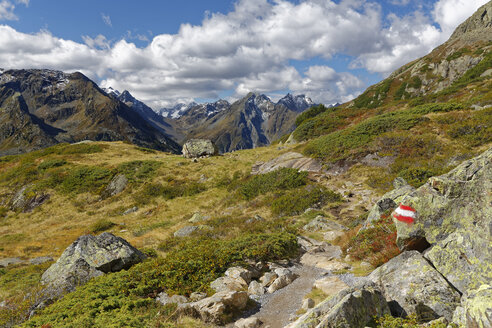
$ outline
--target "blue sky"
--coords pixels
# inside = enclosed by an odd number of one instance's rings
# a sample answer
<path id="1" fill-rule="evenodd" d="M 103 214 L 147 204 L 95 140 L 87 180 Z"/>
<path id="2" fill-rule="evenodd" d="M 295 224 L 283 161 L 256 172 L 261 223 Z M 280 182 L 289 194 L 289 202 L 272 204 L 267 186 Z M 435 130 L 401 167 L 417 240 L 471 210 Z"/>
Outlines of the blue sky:
<path id="1" fill-rule="evenodd" d="M 455 27 L 487 0 L 385 0 L 381 1 L 361 0 L 275 0 L 246 0 L 230 1 L 222 0 L 140 1 L 0 0 L 0 61 L 2 68 L 48 68 L 69 71 L 81 71 L 104 87 L 111 86 L 121 90 L 126 89 L 156 109 L 179 102 L 215 100 L 220 97 L 234 99 L 242 96 L 250 91 L 266 93 L 276 99 L 286 92 L 305 93 L 317 102 L 329 103 L 349 100 L 402 65 L 425 54 L 447 39 Z"/>

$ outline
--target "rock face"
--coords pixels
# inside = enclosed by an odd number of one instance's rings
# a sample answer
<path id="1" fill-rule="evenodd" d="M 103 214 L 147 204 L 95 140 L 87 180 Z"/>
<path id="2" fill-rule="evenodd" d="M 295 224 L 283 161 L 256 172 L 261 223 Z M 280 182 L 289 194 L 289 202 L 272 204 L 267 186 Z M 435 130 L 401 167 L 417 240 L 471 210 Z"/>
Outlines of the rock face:
<path id="1" fill-rule="evenodd" d="M 255 164 L 252 169 L 252 174 L 263 174 L 274 171 L 280 168 L 292 168 L 297 169 L 300 171 L 315 172 L 319 172 L 323 170 L 322 164 L 318 161 L 316 159 L 305 157 L 302 154 L 294 152 L 288 152 L 270 161 L 265 163 L 261 162 Z"/>
<path id="2" fill-rule="evenodd" d="M 211 140 L 205 139 L 191 139 L 186 142 L 183 146 L 182 152 L 184 157 L 189 158 L 196 158 L 206 156 L 213 156 L 218 154 L 218 150 L 212 142 Z"/>
<path id="3" fill-rule="evenodd" d="M 375 270 L 369 275 L 369 279 L 378 285 L 389 304 L 393 315 L 398 316 L 405 316 L 412 313 L 417 314 L 419 318 L 427 321 L 441 317 L 451 320 L 453 311 L 459 303 L 461 295 L 439 274 L 419 252 L 415 251 L 409 251 L 401 254 Z"/>
<path id="4" fill-rule="evenodd" d="M 295 322 L 288 326 L 288 328 L 360 328 L 364 328 L 372 320 L 374 316 L 381 316 L 391 313 L 383 296 L 376 286 L 372 284 L 363 284 L 358 286 L 340 291 L 337 295 L 328 298 L 302 316 Z"/>
<path id="5" fill-rule="evenodd" d="M 481 285 L 478 289 L 469 291 L 463 296 L 461 304 L 455 311 L 453 317 L 453 323 L 458 325 L 460 327 L 477 327 L 479 328 L 492 327 L 492 287 L 489 285 Z"/>
<path id="6" fill-rule="evenodd" d="M 58 260 L 49 268 L 43 274 L 41 279 L 43 283 L 54 287 L 70 291 L 85 283 L 92 278 L 110 272 L 115 272 L 123 269 L 127 269 L 145 259 L 145 255 L 121 238 L 105 232 L 98 236 L 86 235 L 80 237 L 66 249 Z"/>
<path id="7" fill-rule="evenodd" d="M 395 220 L 397 231 L 397 243 L 400 248 L 406 248 L 419 239 L 424 239 L 433 246 L 427 251 L 426 256 L 438 271 L 463 293 L 468 289 L 477 288 L 492 281 L 490 236 L 492 232 L 492 192 L 492 148 L 480 155 L 463 163 L 447 174 L 437 177 L 430 178 L 428 182 L 417 190 L 407 195 L 402 199 L 402 203 L 415 209 L 417 216 L 413 224 L 409 224 Z"/>

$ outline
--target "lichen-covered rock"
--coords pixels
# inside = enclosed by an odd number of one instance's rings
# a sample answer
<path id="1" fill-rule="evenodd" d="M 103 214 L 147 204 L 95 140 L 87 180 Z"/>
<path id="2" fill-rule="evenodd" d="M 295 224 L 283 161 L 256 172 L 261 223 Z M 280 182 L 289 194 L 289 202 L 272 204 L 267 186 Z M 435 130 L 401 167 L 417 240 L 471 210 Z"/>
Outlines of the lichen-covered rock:
<path id="1" fill-rule="evenodd" d="M 482 285 L 477 289 L 468 291 L 465 295 L 464 293 L 461 304 L 455 311 L 453 315 L 453 323 L 458 325 L 460 327 L 472 327 L 481 328 L 492 327 L 492 286 L 488 285 Z"/>
<path id="2" fill-rule="evenodd" d="M 200 225 L 196 226 L 186 226 L 178 230 L 174 233 L 174 237 L 183 238 L 183 237 L 187 237 L 198 231 L 203 230 L 209 230 L 210 228 L 209 226 L 203 225 Z"/>
<path id="3" fill-rule="evenodd" d="M 492 202 L 492 178 L 492 148 L 479 156 L 464 162 L 447 174 L 437 177 L 430 178 L 428 182 L 415 191 L 407 195 L 402 199 L 402 203 L 415 209 L 417 216 L 413 224 L 409 224 L 395 220 L 398 235 L 396 240 L 401 249 L 417 238 L 425 238 L 430 244 L 434 244 L 445 239 L 456 230 L 467 231 L 473 236 L 471 243 L 475 243 L 479 239 L 489 239 L 491 234 Z M 490 261 L 490 258 L 481 258 L 482 261 Z"/>
<path id="4" fill-rule="evenodd" d="M 210 283 L 210 287 L 217 292 L 232 291 L 239 291 L 248 289 L 248 285 L 242 278 L 238 279 L 233 278 L 225 276 L 218 278 L 212 282 Z"/>
<path id="5" fill-rule="evenodd" d="M 121 174 L 116 174 L 112 179 L 101 194 L 101 198 L 105 199 L 116 195 L 119 194 L 124 191 L 128 183 L 128 180 L 125 175 Z"/>
<path id="6" fill-rule="evenodd" d="M 379 220 L 381 216 L 385 211 L 396 208 L 402 199 L 408 194 L 415 190 L 412 186 L 408 185 L 404 179 L 400 178 L 396 178 L 393 183 L 394 189 L 382 196 L 380 200 L 372 207 L 364 224 L 361 230 L 365 229 L 371 226 L 373 222 Z"/>
<path id="7" fill-rule="evenodd" d="M 30 212 L 41 205 L 45 202 L 50 199 L 50 195 L 45 193 L 39 193 L 33 190 L 33 185 L 26 185 L 17 191 L 13 197 L 10 203 L 10 209 L 14 211 L 19 210 L 23 212 Z"/>
<path id="8" fill-rule="evenodd" d="M 490 244 L 490 240 L 478 238 L 467 231 L 459 231 L 451 233 L 446 239 L 439 242 L 430 249 L 424 255 L 443 276 L 456 288 L 463 294 L 468 290 L 478 288 L 480 285 L 492 282 L 492 248 Z"/>
<path id="9" fill-rule="evenodd" d="M 442 317 L 451 320 L 453 311 L 459 303 L 460 299 L 460 295 L 429 263 L 418 251 L 407 251 L 392 259 L 372 272 L 368 278 L 378 285 L 389 304 L 393 315 L 400 316 L 414 313 L 424 320 L 430 320 Z"/>
<path id="10" fill-rule="evenodd" d="M 206 156 L 214 156 L 218 154 L 218 150 L 211 140 L 205 139 L 189 139 L 183 146 L 182 152 L 184 157 L 189 158 L 196 158 Z"/>
<path id="11" fill-rule="evenodd" d="M 106 232 L 98 236 L 86 235 L 80 237 L 65 250 L 59 259 L 44 272 L 41 279 L 44 284 L 70 291 L 79 285 L 85 284 L 89 280 L 94 277 L 110 272 L 115 272 L 123 269 L 127 269 L 145 259 L 145 255 L 131 245 L 125 240 Z"/>
<path id="12" fill-rule="evenodd" d="M 243 291 L 226 291 L 217 293 L 209 297 L 196 302 L 181 304 L 178 308 L 178 312 L 181 314 L 199 318 L 204 321 L 218 325 L 222 325 L 231 321 L 235 315 L 246 308 L 249 298 L 247 292 Z"/>
<path id="13" fill-rule="evenodd" d="M 303 156 L 302 154 L 294 152 L 288 152 L 266 163 L 260 162 L 254 165 L 252 169 L 252 174 L 263 174 L 274 171 L 280 168 L 292 168 L 297 169 L 300 171 L 315 172 L 319 172 L 323 170 L 323 167 L 321 163 L 315 159 Z"/>
<path id="14" fill-rule="evenodd" d="M 302 316 L 295 322 L 287 327 L 292 328 L 363 328 L 372 321 L 375 316 L 379 317 L 390 313 L 387 302 L 379 290 L 374 284 L 365 283 L 341 291 L 336 295 L 325 300 Z"/>

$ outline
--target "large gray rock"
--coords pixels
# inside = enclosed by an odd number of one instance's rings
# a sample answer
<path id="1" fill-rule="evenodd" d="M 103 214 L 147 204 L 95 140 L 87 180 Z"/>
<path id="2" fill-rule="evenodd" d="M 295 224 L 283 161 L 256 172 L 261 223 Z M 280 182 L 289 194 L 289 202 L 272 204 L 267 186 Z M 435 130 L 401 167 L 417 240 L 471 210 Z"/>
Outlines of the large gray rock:
<path id="1" fill-rule="evenodd" d="M 328 298 L 302 316 L 295 322 L 286 327 L 292 328 L 364 328 L 369 324 L 374 317 L 379 317 L 390 313 L 388 305 L 382 294 L 374 284 L 366 283 L 340 291 L 337 295 Z"/>
<path id="2" fill-rule="evenodd" d="M 182 152 L 184 157 L 189 158 L 196 158 L 206 156 L 213 156 L 218 154 L 218 150 L 216 146 L 212 142 L 211 140 L 205 139 L 189 139 L 183 146 Z"/>
<path id="3" fill-rule="evenodd" d="M 178 312 L 181 314 L 199 318 L 204 321 L 218 325 L 223 325 L 231 321 L 238 313 L 246 308 L 248 303 L 249 298 L 247 292 L 243 291 L 226 291 L 217 293 L 212 296 L 196 302 L 181 304 L 178 308 Z"/>
<path id="4" fill-rule="evenodd" d="M 441 317 L 451 320 L 453 311 L 459 303 L 460 299 L 460 295 L 429 263 L 418 251 L 407 251 L 392 259 L 372 272 L 368 278 L 379 286 L 389 304 L 393 315 L 400 316 L 415 313 L 422 319 L 427 321 Z"/>
<path id="5" fill-rule="evenodd" d="M 386 211 L 396 208 L 404 197 L 415 190 L 412 186 L 408 185 L 403 178 L 396 178 L 393 183 L 394 189 L 382 196 L 380 200 L 372 207 L 364 224 L 361 231 L 369 227 L 371 227 L 373 222 L 379 220 L 382 214 Z"/>
<path id="6" fill-rule="evenodd" d="M 79 285 L 84 284 L 92 278 L 110 272 L 114 272 L 129 268 L 133 265 L 140 262 L 145 259 L 145 255 L 131 245 L 125 240 L 106 232 L 98 236 L 88 235 L 81 236 L 64 251 L 60 258 L 43 273 L 41 281 L 45 284 L 61 289 L 69 291 L 73 290 Z"/>
<path id="7" fill-rule="evenodd" d="M 126 187 L 128 183 L 128 180 L 125 175 L 120 174 L 116 174 L 106 187 L 104 191 L 102 192 L 101 196 L 103 199 L 108 198 L 114 196 L 123 192 Z"/>
<path id="8" fill-rule="evenodd" d="M 315 159 L 306 157 L 299 153 L 293 152 L 288 152 L 270 161 L 265 163 L 261 162 L 255 164 L 252 169 L 252 174 L 263 174 L 274 171 L 280 168 L 292 168 L 297 169 L 300 171 L 315 172 L 319 172 L 323 170 L 323 167 L 321 163 Z"/>
<path id="9" fill-rule="evenodd" d="M 463 297 L 461 304 L 455 311 L 453 317 L 453 323 L 458 325 L 460 327 L 474 327 L 481 328 L 492 327 L 492 286 L 488 285 L 482 285 L 477 289 L 468 291 Z"/>
<path id="10" fill-rule="evenodd" d="M 225 276 L 218 278 L 212 282 L 211 282 L 210 286 L 213 290 L 217 292 L 232 291 L 239 291 L 248 289 L 248 284 L 241 278 L 237 279 Z"/>

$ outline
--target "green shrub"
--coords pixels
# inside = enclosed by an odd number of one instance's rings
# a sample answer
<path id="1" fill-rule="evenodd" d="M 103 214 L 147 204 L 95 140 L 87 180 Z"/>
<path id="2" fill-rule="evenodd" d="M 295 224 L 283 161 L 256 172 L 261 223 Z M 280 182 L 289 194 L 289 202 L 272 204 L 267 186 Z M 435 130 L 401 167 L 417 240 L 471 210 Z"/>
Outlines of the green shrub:
<path id="1" fill-rule="evenodd" d="M 417 188 L 426 183 L 429 178 L 440 174 L 442 171 L 438 169 L 432 168 L 414 167 L 403 169 L 403 170 L 399 171 L 398 175 L 403 178 L 411 185 Z"/>
<path id="2" fill-rule="evenodd" d="M 280 168 L 280 169 L 264 174 L 255 175 L 248 179 L 239 189 L 240 194 L 247 199 L 252 199 L 261 194 L 265 194 L 269 192 L 280 190 L 284 190 L 298 187 L 306 184 L 308 172 L 300 172 L 296 169 L 288 168 Z"/>
<path id="3" fill-rule="evenodd" d="M 375 108 L 380 106 L 386 98 L 391 86 L 393 79 L 387 79 L 370 88 L 361 95 L 354 100 L 354 106 L 357 108 Z"/>
<path id="4" fill-rule="evenodd" d="M 86 192 L 99 193 L 110 181 L 113 175 L 113 173 L 108 169 L 102 167 L 86 166 L 80 166 L 82 167 L 77 167 L 71 170 L 63 180 L 60 187 L 63 192 L 68 193 L 81 193 Z"/>
<path id="5" fill-rule="evenodd" d="M 313 185 L 308 185 L 306 187 L 289 191 L 272 201 L 271 207 L 272 213 L 276 215 L 298 215 L 303 213 L 307 208 L 315 206 L 319 207 L 330 202 L 340 202 L 344 199 L 341 195 L 325 188 Z"/>
<path id="6" fill-rule="evenodd" d="M 295 122 L 296 126 L 300 126 L 302 123 L 308 119 L 312 118 L 330 109 L 321 104 L 320 105 L 314 106 L 305 111 L 298 115 Z"/>
<path id="7" fill-rule="evenodd" d="M 414 76 L 411 81 L 409 85 L 411 87 L 416 89 L 420 89 L 422 85 L 422 81 L 419 76 Z"/>
<path id="8" fill-rule="evenodd" d="M 116 225 L 116 224 L 107 219 L 99 219 L 98 221 L 91 225 L 90 231 L 94 232 L 95 233 L 102 232 L 110 229 Z"/>
<path id="9" fill-rule="evenodd" d="M 63 159 L 47 159 L 38 165 L 38 170 L 42 171 L 57 167 L 59 167 L 63 166 L 67 164 L 67 161 Z"/>
<path id="10" fill-rule="evenodd" d="M 157 197 L 161 197 L 168 200 L 180 197 L 192 196 L 200 193 L 208 189 L 206 187 L 204 184 L 194 181 L 185 181 L 177 180 L 175 181 L 171 181 L 166 184 L 156 183 L 150 183 L 145 185 L 142 190 L 133 196 L 136 202 L 142 204 L 146 204 L 152 199 Z"/>
<path id="11" fill-rule="evenodd" d="M 453 53 L 448 56 L 447 56 L 446 60 L 449 61 L 451 61 L 459 58 L 466 54 L 470 54 L 471 52 L 470 48 L 464 47 Z"/>
<path id="12" fill-rule="evenodd" d="M 420 318 L 415 314 L 411 314 L 405 318 L 397 317 L 393 317 L 389 315 L 386 315 L 382 317 L 375 319 L 377 326 L 377 328 L 417 328 L 424 327 L 423 321 L 427 321 L 430 319 L 424 320 Z M 424 326 L 430 328 L 444 328 L 449 327 L 446 323 L 433 323 Z M 450 327 L 456 328 L 458 327 L 451 323 Z"/>
<path id="13" fill-rule="evenodd" d="M 158 168 L 163 164 L 161 162 L 155 161 L 145 160 L 147 161 L 134 161 L 122 163 L 117 167 L 117 172 L 126 176 L 129 181 L 134 182 L 140 182 L 154 177 L 157 173 Z"/>
<path id="14" fill-rule="evenodd" d="M 404 98 L 408 98 L 410 95 L 407 91 L 406 93 L 407 82 L 403 82 L 400 86 L 398 90 L 396 91 L 394 96 L 395 100 L 401 100 L 404 96 Z"/>

